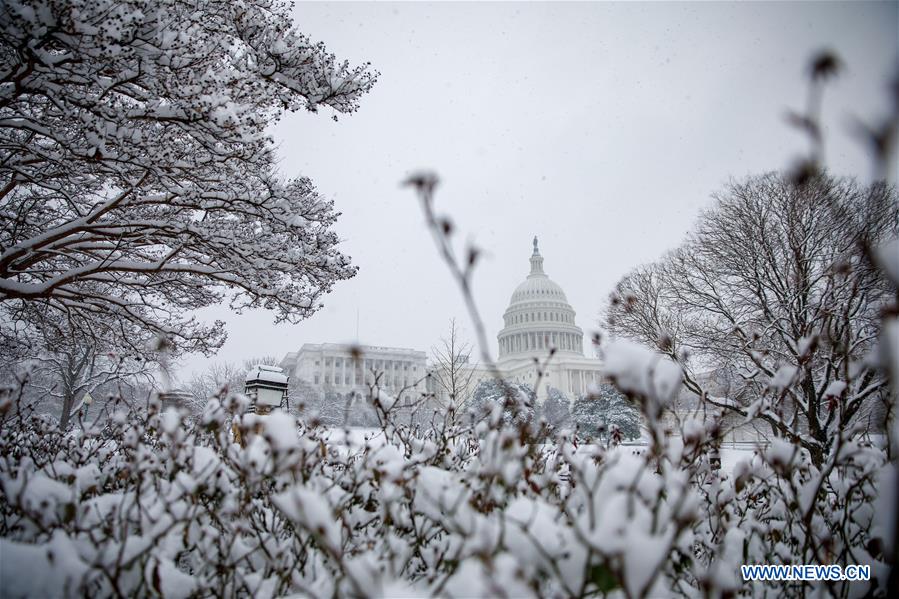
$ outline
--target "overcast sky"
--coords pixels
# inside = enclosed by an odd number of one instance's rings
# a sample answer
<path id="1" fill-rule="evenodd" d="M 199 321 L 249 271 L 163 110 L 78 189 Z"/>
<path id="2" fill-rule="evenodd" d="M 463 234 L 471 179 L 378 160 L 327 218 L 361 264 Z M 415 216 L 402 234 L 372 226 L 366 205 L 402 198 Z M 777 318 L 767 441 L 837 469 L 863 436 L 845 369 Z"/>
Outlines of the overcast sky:
<path id="1" fill-rule="evenodd" d="M 850 132 L 854 117 L 872 119 L 887 112 L 886 85 L 899 57 L 898 3 L 436 3 L 339 3 L 298 3 L 294 15 L 300 29 L 352 64 L 370 61 L 381 77 L 356 114 L 333 122 L 326 113 L 287 115 L 274 129 L 285 176 L 307 175 L 342 214 L 336 227 L 344 250 L 361 269 L 355 279 L 337 284 L 318 314 L 298 325 L 274 325 L 271 314 L 263 311 L 234 315 L 223 308 L 201 311 L 201 318 L 226 320 L 230 338 L 215 360 L 234 361 L 261 354 L 284 355 L 305 343 L 354 342 L 359 311 L 359 343 L 429 350 L 444 335 L 454 315 L 471 335 L 470 320 L 428 233 L 413 193 L 398 184 L 410 170 L 433 169 L 442 178 L 436 205 L 456 222 L 462 244 L 469 239 L 487 251 L 475 277 L 476 295 L 493 345 L 512 291 L 527 275 L 532 236 L 539 236 L 547 274 L 564 288 L 585 333 L 596 330 L 599 310 L 617 280 L 632 267 L 653 260 L 679 243 L 712 193 L 731 178 L 785 167 L 805 149 L 804 139 L 784 123 L 786 110 L 803 108 L 806 89 L 803 71 L 811 54 L 822 47 L 835 50 L 847 66 L 824 97 L 828 165 L 834 172 L 868 177 L 869 158 Z M 184 360 L 182 376 L 203 368 L 211 361 L 200 357 Z"/>

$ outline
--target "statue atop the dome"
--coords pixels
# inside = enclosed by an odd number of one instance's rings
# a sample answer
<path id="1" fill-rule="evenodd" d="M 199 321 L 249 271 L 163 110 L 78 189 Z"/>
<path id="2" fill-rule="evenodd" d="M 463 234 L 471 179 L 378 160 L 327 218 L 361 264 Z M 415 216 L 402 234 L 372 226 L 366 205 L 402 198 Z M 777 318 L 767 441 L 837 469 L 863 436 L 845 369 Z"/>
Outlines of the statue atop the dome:
<path id="1" fill-rule="evenodd" d="M 529 277 L 534 276 L 545 276 L 543 269 L 543 258 L 539 251 L 538 244 L 538 239 L 536 235 L 533 239 L 533 252 L 530 258 L 531 268 Z"/>

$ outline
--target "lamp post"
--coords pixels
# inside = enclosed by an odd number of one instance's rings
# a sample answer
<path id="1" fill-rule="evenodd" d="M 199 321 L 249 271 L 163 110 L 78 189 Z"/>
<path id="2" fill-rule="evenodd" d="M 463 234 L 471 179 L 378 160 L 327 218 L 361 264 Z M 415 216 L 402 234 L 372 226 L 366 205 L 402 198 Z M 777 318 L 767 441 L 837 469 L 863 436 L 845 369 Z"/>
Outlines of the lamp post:
<path id="1" fill-rule="evenodd" d="M 247 374 L 245 384 L 245 393 L 251 400 L 249 411 L 261 416 L 270 413 L 272 409 L 286 406 L 288 391 L 289 376 L 283 373 L 283 369 L 274 366 L 258 365 Z"/>
<path id="2" fill-rule="evenodd" d="M 289 376 L 283 373 L 283 369 L 274 366 L 258 365 L 248 372 L 245 381 L 245 394 L 251 401 L 248 412 L 260 416 L 266 416 L 275 408 L 279 408 L 287 404 Z M 247 439 L 243 438 L 236 422 L 232 422 L 232 432 L 235 440 L 242 446 L 246 446 Z M 258 433 L 261 429 L 261 422 L 255 421 L 248 432 Z"/>

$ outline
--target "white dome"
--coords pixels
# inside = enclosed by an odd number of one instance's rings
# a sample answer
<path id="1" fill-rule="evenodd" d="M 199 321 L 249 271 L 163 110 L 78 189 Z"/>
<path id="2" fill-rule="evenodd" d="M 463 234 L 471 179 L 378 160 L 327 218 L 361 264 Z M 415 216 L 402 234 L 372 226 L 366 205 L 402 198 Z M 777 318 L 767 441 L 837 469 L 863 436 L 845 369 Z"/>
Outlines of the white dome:
<path id="1" fill-rule="evenodd" d="M 504 327 L 498 335 L 500 360 L 545 356 L 553 346 L 557 351 L 583 355 L 583 333 L 575 323 L 575 313 L 568 302 L 563 289 L 543 272 L 543 258 L 539 251 L 535 236 L 533 253 L 530 258 L 531 270 L 525 281 L 518 285 L 511 297 L 509 305 L 504 315 Z"/>
<path id="2" fill-rule="evenodd" d="M 544 274 L 538 275 L 532 274 L 516 288 L 511 297 L 510 305 L 522 302 L 547 301 L 568 303 L 564 292 L 560 286 Z"/>

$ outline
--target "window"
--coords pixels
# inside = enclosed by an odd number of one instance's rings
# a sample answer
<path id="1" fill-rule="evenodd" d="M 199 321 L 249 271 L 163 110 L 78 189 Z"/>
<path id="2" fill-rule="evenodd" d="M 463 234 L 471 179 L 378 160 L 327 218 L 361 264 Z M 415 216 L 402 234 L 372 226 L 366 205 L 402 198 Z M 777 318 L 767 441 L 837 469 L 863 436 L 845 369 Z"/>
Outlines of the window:
<path id="1" fill-rule="evenodd" d="M 314 384 L 316 384 L 316 385 L 320 383 L 320 378 L 318 374 L 315 374 L 314 379 Z"/>

